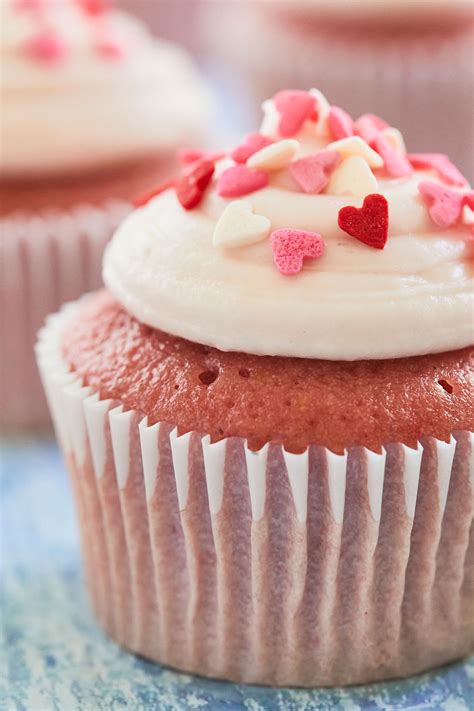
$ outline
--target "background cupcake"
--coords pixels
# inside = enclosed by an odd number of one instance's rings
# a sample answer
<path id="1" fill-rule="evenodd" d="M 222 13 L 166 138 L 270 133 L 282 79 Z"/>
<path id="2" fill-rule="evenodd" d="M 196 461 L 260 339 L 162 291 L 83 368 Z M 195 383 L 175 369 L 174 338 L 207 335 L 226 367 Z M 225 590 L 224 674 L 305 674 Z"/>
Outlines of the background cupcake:
<path id="1" fill-rule="evenodd" d="M 134 197 L 173 171 L 175 146 L 201 138 L 209 112 L 209 94 L 188 56 L 181 49 L 152 37 L 140 22 L 128 15 L 112 10 L 108 2 L 97 1 L 12 0 L 2 3 L 1 43 L 2 67 L 0 82 L 2 109 L 1 138 L 1 256 L 2 272 L 0 302 L 2 329 L 1 348 L 1 421 L 12 425 L 41 423 L 47 414 L 32 356 L 33 337 L 46 313 L 64 301 L 98 285 L 102 249 Z"/>
<path id="2" fill-rule="evenodd" d="M 107 248 L 104 260 L 105 291 L 89 296 L 52 317 L 39 339 L 38 359 L 62 447 L 67 457 L 77 500 L 86 570 L 94 609 L 103 628 L 127 648 L 165 664 L 214 677 L 279 685 L 340 685 L 408 675 L 455 659 L 473 650 L 472 498 L 472 214 L 474 195 L 461 173 L 444 155 L 407 154 L 399 131 L 371 113 L 354 119 L 315 91 L 283 91 L 267 102 L 261 131 L 248 135 L 222 159 L 207 155 L 188 165 L 180 179 L 126 219 Z"/>
<path id="3" fill-rule="evenodd" d="M 203 5 L 203 26 L 212 56 L 219 57 L 232 75 L 243 75 L 245 85 L 254 89 L 248 108 L 259 105 L 264 98 L 289 85 L 301 88 L 317 86 L 336 103 L 357 116 L 369 106 L 402 131 L 409 148 L 426 151 L 440 150 L 448 154 L 471 180 L 474 173 L 472 151 L 465 151 L 473 137 L 471 109 L 474 93 L 474 72 L 472 63 L 474 15 L 472 3 L 413 0 L 392 3 L 361 0 L 354 2 L 306 2 L 262 1 L 241 3 L 224 0 Z M 224 26 L 232 26 L 233 40 L 229 41 L 226 33 L 221 31 Z M 244 44 L 246 52 L 239 51 Z"/>

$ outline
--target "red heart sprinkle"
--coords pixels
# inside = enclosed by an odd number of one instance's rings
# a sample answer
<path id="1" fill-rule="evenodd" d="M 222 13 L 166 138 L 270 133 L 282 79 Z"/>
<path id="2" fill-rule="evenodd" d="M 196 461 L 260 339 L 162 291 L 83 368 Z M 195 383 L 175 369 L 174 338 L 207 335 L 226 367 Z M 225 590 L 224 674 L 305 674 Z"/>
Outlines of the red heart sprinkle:
<path id="1" fill-rule="evenodd" d="M 358 208 L 354 206 L 347 206 L 340 209 L 338 215 L 338 224 L 340 229 L 367 245 L 374 248 L 383 249 L 388 239 L 388 203 L 385 197 L 379 194 L 369 194 L 364 200 L 362 207 Z"/>
<path id="2" fill-rule="evenodd" d="M 471 210 L 474 210 L 474 190 L 470 190 L 469 192 L 464 194 L 464 196 L 463 205 L 467 205 Z"/>
<path id="3" fill-rule="evenodd" d="M 383 134 L 379 133 L 373 141 L 373 148 L 377 151 L 384 161 L 384 168 L 390 176 L 396 178 L 410 175 L 413 171 L 412 165 L 404 154 L 398 153 Z"/>
<path id="4" fill-rule="evenodd" d="M 271 235 L 271 241 L 274 261 L 276 266 L 281 273 L 285 275 L 292 275 L 301 271 L 304 258 L 318 258 L 323 255 L 325 246 L 322 238 L 319 234 L 307 231 L 287 228 L 274 231 Z"/>
<path id="5" fill-rule="evenodd" d="M 179 201 L 185 209 L 191 209 L 197 206 L 200 202 L 208 185 L 209 185 L 215 169 L 214 163 L 208 160 L 202 159 L 195 164 L 191 170 L 176 183 L 176 194 Z"/>
<path id="6" fill-rule="evenodd" d="M 146 193 L 138 197 L 133 200 L 133 204 L 136 208 L 144 206 L 149 202 L 155 197 L 167 190 L 175 186 L 175 180 L 169 180 L 162 183 L 156 187 L 150 190 Z"/>
<path id="7" fill-rule="evenodd" d="M 415 169 L 434 169 L 442 179 L 448 183 L 457 187 L 466 187 L 468 182 L 456 167 L 452 164 L 447 155 L 434 153 L 421 153 L 417 154 L 408 154 L 407 158 Z"/>
<path id="8" fill-rule="evenodd" d="M 341 159 L 339 152 L 330 150 L 325 150 L 305 157 L 290 163 L 289 168 L 290 173 L 304 192 L 315 194 L 320 193 L 328 183 L 330 175 Z"/>
<path id="9" fill-rule="evenodd" d="M 274 98 L 275 107 L 280 115 L 280 119 L 278 127 L 279 132 L 282 137 L 291 137 L 299 132 L 306 120 L 317 120 L 317 105 L 316 98 L 306 91 L 294 90 L 285 90 L 277 93 Z"/>
<path id="10" fill-rule="evenodd" d="M 354 123 L 350 115 L 341 108 L 336 106 L 332 106 L 328 115 L 327 121 L 329 130 L 333 140 L 338 140 L 355 135 L 354 134 Z"/>
<path id="11" fill-rule="evenodd" d="M 267 186 L 269 181 L 267 173 L 261 170 L 254 170 L 242 165 L 236 165 L 225 170 L 219 178 L 217 188 L 218 194 L 224 197 L 239 197 L 254 192 Z"/>
<path id="12" fill-rule="evenodd" d="M 259 133 L 250 133 L 244 137 L 243 142 L 233 150 L 230 156 L 235 162 L 243 164 L 254 154 L 263 148 L 273 143 L 272 139 Z"/>
<path id="13" fill-rule="evenodd" d="M 52 63 L 58 62 L 65 58 L 68 52 L 68 48 L 60 36 L 53 31 L 47 30 L 33 37 L 26 42 L 23 47 L 24 53 L 32 59 L 45 62 Z"/>
<path id="14" fill-rule="evenodd" d="M 354 125 L 355 133 L 366 141 L 369 145 L 372 144 L 381 130 L 390 126 L 385 121 L 376 115 L 368 113 L 363 115 L 357 119 Z"/>
<path id="15" fill-rule="evenodd" d="M 424 181 L 419 184 L 418 189 L 423 200 L 428 206 L 429 213 L 433 221 L 441 228 L 448 228 L 457 222 L 460 218 L 463 205 L 466 199 L 466 196 L 449 188 L 430 181 Z"/>

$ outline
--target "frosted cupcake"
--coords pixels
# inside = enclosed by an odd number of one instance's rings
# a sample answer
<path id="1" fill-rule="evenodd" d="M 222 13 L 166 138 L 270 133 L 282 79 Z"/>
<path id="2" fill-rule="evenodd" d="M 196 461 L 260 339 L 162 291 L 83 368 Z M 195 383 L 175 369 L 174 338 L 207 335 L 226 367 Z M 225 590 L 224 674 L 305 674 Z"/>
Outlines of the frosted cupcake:
<path id="1" fill-rule="evenodd" d="M 314 91 L 283 91 L 266 104 L 262 130 L 247 136 L 224 157 L 204 155 L 189 163 L 180 178 L 158 187 L 149 202 L 125 219 L 106 250 L 103 274 L 107 289 L 85 297 L 52 317 L 38 339 L 38 360 L 60 441 L 68 462 L 77 499 L 86 572 L 93 606 L 101 626 L 122 645 L 153 660 L 200 674 L 247 682 L 284 685 L 341 685 L 409 675 L 461 657 L 473 649 L 473 544 L 468 537 L 473 513 L 472 302 L 472 225 L 474 193 L 449 159 L 441 154 L 406 154 L 401 133 L 370 113 L 355 119 Z"/>
<path id="2" fill-rule="evenodd" d="M 0 48 L 2 57 L 0 92 L 2 107 L 0 173 L 0 214 L 2 275 L 0 301 L 2 327 L 8 335 L 0 339 L 0 356 L 3 366 L 0 380 L 1 422 L 16 425 L 42 422 L 47 413 L 32 355 L 35 333 L 47 313 L 64 302 L 100 284 L 100 261 L 104 245 L 126 212 L 130 210 L 132 198 L 174 168 L 174 148 L 202 134 L 209 107 L 208 93 L 187 55 L 182 50 L 152 37 L 141 23 L 128 15 L 112 10 L 107 2 L 97 1 L 12 0 L 1 4 Z"/>
<path id="3" fill-rule="evenodd" d="M 474 80 L 472 56 L 474 43 L 474 6 L 469 0 L 412 0 L 392 2 L 382 0 L 328 1 L 273 1 L 239 3 L 222 1 L 208 4 L 203 23 L 211 53 L 250 90 L 254 105 L 258 107 L 264 98 L 289 85 L 301 88 L 316 85 L 333 97 L 334 101 L 354 114 L 360 114 L 369 106 L 403 131 L 409 149 L 432 151 L 436 148 L 448 154 L 468 177 L 474 176 L 473 155 L 464 147 L 472 143 L 472 98 L 474 91 Z M 232 42 L 222 30 L 222 26 L 232 26 Z"/>

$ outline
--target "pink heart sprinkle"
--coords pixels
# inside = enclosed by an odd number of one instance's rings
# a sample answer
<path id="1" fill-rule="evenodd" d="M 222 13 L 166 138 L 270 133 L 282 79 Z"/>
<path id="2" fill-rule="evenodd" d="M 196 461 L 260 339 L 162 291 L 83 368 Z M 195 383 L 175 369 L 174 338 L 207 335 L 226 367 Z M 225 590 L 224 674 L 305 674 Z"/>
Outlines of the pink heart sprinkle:
<path id="1" fill-rule="evenodd" d="M 271 240 L 274 262 L 281 274 L 288 275 L 296 274 L 301 271 L 304 258 L 319 258 L 324 254 L 325 245 L 321 235 L 312 232 L 287 228 L 274 231 L 271 235 Z"/>
<path id="2" fill-rule="evenodd" d="M 384 165 L 385 169 L 390 176 L 397 178 L 409 175 L 414 171 L 411 164 L 405 155 L 397 152 L 383 134 L 379 133 L 373 142 L 373 148 L 377 151 L 384 161 Z"/>
<path id="3" fill-rule="evenodd" d="M 291 137 L 299 132 L 306 120 L 317 120 L 317 105 L 316 98 L 308 92 L 297 90 L 285 90 L 277 93 L 274 98 L 275 107 L 280 115 L 280 119 L 278 128 L 281 137 Z"/>
<path id="4" fill-rule="evenodd" d="M 95 44 L 95 49 L 102 57 L 110 59 L 120 59 L 124 57 L 126 53 L 126 50 L 123 44 L 111 34 L 105 34 L 98 38 Z"/>
<path id="5" fill-rule="evenodd" d="M 368 113 L 363 115 L 357 119 L 354 125 L 355 133 L 366 141 L 369 145 L 373 143 L 380 131 L 390 126 L 385 121 L 376 115 Z"/>
<path id="6" fill-rule="evenodd" d="M 230 156 L 236 163 L 244 163 L 254 154 L 263 148 L 273 143 L 271 139 L 259 133 L 250 133 L 244 137 L 243 142 L 233 150 Z"/>
<path id="7" fill-rule="evenodd" d="M 219 152 L 212 152 L 199 149 L 187 148 L 178 149 L 177 153 L 177 157 L 180 163 L 185 166 L 191 165 L 197 161 L 202 159 L 215 162 L 225 157 L 226 154 L 223 151 Z"/>
<path id="8" fill-rule="evenodd" d="M 305 157 L 290 163 L 289 168 L 290 173 L 304 192 L 315 194 L 320 193 L 328 184 L 330 175 L 341 159 L 339 152 L 330 150 L 325 150 Z"/>
<path id="9" fill-rule="evenodd" d="M 355 135 L 354 134 L 354 123 L 350 115 L 341 108 L 336 106 L 332 106 L 327 118 L 328 126 L 333 140 L 338 140 Z"/>
<path id="10" fill-rule="evenodd" d="M 468 185 L 468 182 L 456 167 L 452 164 L 447 155 L 435 153 L 422 153 L 418 154 L 408 154 L 407 158 L 415 169 L 432 169 L 436 171 L 442 179 L 448 183 L 457 187 L 464 187 Z"/>
<path id="11" fill-rule="evenodd" d="M 52 31 L 47 30 L 31 38 L 24 44 L 23 51 L 30 59 L 51 63 L 59 62 L 65 58 L 68 52 L 68 47 L 58 34 Z"/>
<path id="12" fill-rule="evenodd" d="M 269 181 L 267 173 L 261 170 L 253 170 L 241 165 L 236 165 L 225 170 L 218 179 L 217 188 L 218 194 L 224 197 L 239 197 L 254 192 L 267 186 Z"/>
<path id="13" fill-rule="evenodd" d="M 463 205 L 466 196 L 451 189 L 429 181 L 423 181 L 418 186 L 420 194 L 423 200 L 428 206 L 429 213 L 433 221 L 442 228 L 448 228 L 457 222 L 460 218 Z"/>

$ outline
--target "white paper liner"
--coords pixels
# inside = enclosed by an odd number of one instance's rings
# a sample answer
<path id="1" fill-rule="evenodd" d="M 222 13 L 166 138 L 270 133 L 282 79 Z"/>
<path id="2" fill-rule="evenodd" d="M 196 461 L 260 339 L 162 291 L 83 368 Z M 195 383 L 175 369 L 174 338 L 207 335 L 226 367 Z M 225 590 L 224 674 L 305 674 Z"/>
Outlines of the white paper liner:
<path id="1" fill-rule="evenodd" d="M 410 152 L 445 152 L 470 180 L 474 173 L 474 153 L 466 148 L 472 145 L 472 102 L 466 101 L 474 92 L 473 55 L 474 34 L 468 23 L 462 31 L 443 34 L 424 31 L 379 36 L 375 33 L 340 31 L 336 27 L 324 29 L 324 23 L 314 23 L 314 31 L 303 31 L 260 3 L 226 4 L 225 10 L 216 3 L 211 3 L 203 9 L 203 28 L 210 54 L 230 71 L 229 80 L 239 79 L 240 89 L 256 124 L 261 120 L 260 103 L 282 89 L 308 89 L 314 86 L 321 90 L 332 104 L 340 105 L 355 117 L 367 112 L 377 113 L 402 132 Z M 232 42 L 223 30 L 223 26 L 232 26 Z"/>
<path id="2" fill-rule="evenodd" d="M 474 642 L 474 542 L 469 538 L 473 513 L 473 433 L 457 432 L 446 442 L 427 437 L 415 450 L 400 444 L 389 444 L 380 455 L 358 446 L 339 455 L 314 445 L 301 455 L 290 454 L 272 443 L 253 453 L 239 437 L 215 442 L 195 432 L 178 435 L 177 428 L 161 423 L 150 426 L 140 412 L 124 411 L 119 402 L 103 401 L 68 369 L 60 354 L 60 333 L 74 303 L 50 318 L 38 337 L 37 358 L 59 439 L 69 466 L 78 507 L 86 574 L 93 607 L 103 628 L 122 645 L 151 659 L 192 672 L 240 681 L 284 685 L 340 685 L 408 675 L 467 655 Z"/>
<path id="3" fill-rule="evenodd" d="M 34 347 L 37 333 L 47 314 L 59 308 L 61 304 L 101 285 L 101 264 L 104 247 L 123 218 L 133 206 L 124 201 L 115 200 L 106 202 L 99 208 L 81 204 L 67 211 L 57 211 L 28 213 L 16 212 L 0 220 L 0 426 L 5 427 L 40 426 L 51 423 L 34 356 Z"/>

